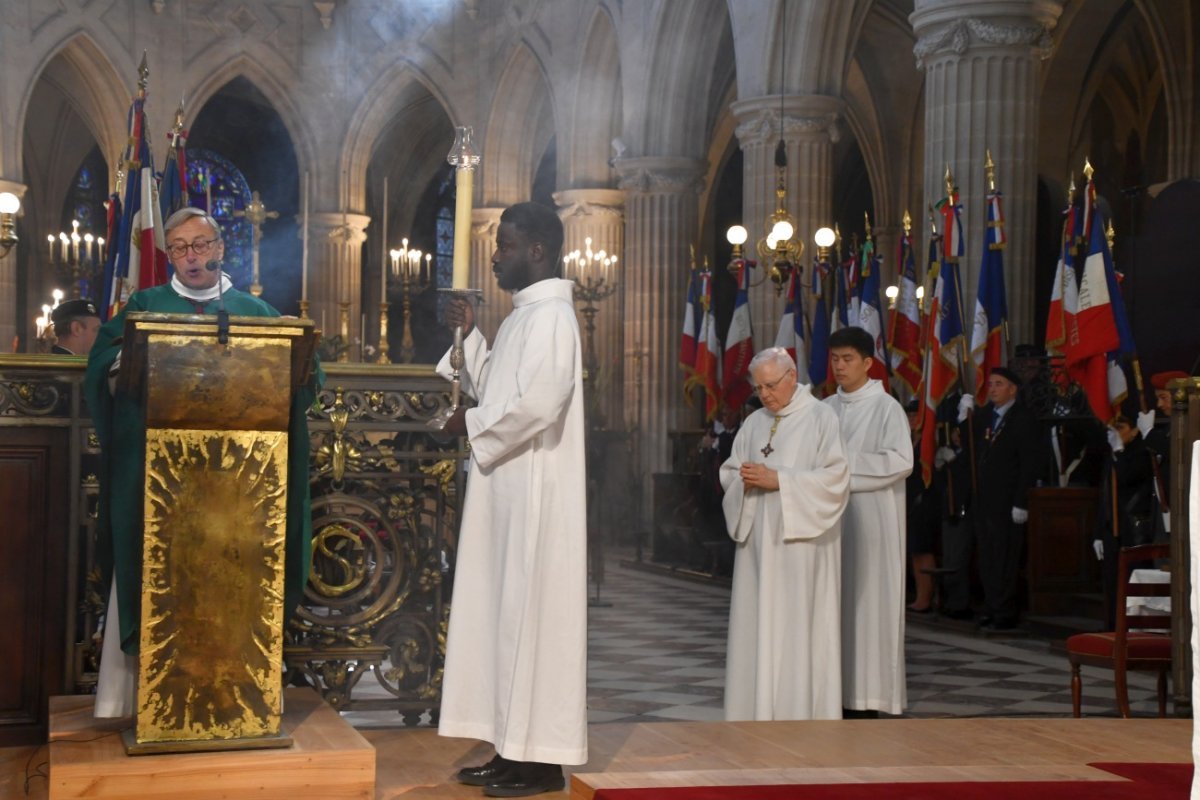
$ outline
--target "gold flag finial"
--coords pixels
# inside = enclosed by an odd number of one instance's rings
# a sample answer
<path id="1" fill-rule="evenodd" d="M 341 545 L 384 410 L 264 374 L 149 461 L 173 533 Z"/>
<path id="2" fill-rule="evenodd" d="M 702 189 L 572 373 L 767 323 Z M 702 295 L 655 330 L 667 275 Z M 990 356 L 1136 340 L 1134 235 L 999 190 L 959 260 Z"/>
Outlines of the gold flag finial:
<path id="1" fill-rule="evenodd" d="M 947 199 L 953 196 L 954 190 L 953 176 L 949 165 L 947 162 L 944 176 Z"/>
<path id="2" fill-rule="evenodd" d="M 1068 205 L 1073 205 L 1077 190 L 1074 178 L 1073 169 L 1070 174 L 1068 189 Z"/>
<path id="3" fill-rule="evenodd" d="M 936 214 L 933 204 L 928 204 L 930 232 L 931 236 L 937 236 L 938 234 L 936 219 Z"/>
<path id="4" fill-rule="evenodd" d="M 912 218 L 908 209 L 906 209 L 902 218 L 902 223 L 905 236 L 910 236 L 912 228 Z"/>
<path id="5" fill-rule="evenodd" d="M 865 240 L 870 241 L 872 238 L 872 229 L 869 216 L 869 212 L 864 211 Z"/>
<path id="6" fill-rule="evenodd" d="M 694 271 L 696 268 L 695 244 L 689 244 L 690 262 L 690 269 Z"/>
<path id="7" fill-rule="evenodd" d="M 1085 156 L 1085 164 L 1083 168 L 1083 173 L 1089 183 L 1092 182 L 1094 171 L 1094 167 L 1090 163 L 1089 159 Z"/>
<path id="8" fill-rule="evenodd" d="M 1114 247 L 1115 239 L 1115 229 L 1112 220 L 1109 218 L 1105 233 L 1107 243 L 1110 253 L 1111 253 Z"/>
<path id="9" fill-rule="evenodd" d="M 988 183 L 989 192 L 995 192 L 995 165 L 990 152 L 990 148 L 985 148 L 985 173 Z"/>

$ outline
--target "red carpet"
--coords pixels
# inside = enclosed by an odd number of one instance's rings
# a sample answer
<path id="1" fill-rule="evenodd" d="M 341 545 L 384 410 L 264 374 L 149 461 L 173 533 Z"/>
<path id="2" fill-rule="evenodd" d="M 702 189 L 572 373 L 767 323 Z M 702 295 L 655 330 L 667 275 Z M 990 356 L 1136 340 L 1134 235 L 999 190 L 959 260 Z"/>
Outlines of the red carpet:
<path id="1" fill-rule="evenodd" d="M 1193 768 L 1191 764 L 1095 763 L 1089 765 L 1128 780 L 1108 782 L 1088 781 L 1054 781 L 819 784 L 760 786 L 724 786 L 596 790 L 594 800 L 791 800 L 796 797 L 808 800 L 877 800 L 882 796 L 894 800 L 960 800 L 968 797 L 974 800 L 1007 800 L 1015 797 L 1021 800 L 1147 800 L 1185 800 L 1189 797 Z"/>

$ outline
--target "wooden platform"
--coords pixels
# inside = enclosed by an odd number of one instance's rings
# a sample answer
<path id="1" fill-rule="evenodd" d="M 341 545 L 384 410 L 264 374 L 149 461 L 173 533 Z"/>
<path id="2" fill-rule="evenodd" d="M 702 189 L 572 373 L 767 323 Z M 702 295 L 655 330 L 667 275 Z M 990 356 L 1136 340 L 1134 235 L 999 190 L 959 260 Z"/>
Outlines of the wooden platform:
<path id="1" fill-rule="evenodd" d="M 96 721 L 92 716 L 94 697 L 52 697 L 50 701 L 49 768 L 48 795 L 51 800 L 99 799 L 186 800 L 223 797 L 316 800 L 351 798 L 366 800 L 375 796 L 375 753 L 370 744 L 310 689 L 287 689 L 282 728 L 295 742 L 287 749 L 214 752 L 127 757 L 119 732 L 133 724 L 131 720 Z"/>
<path id="2" fill-rule="evenodd" d="M 599 788 L 929 781 L 1114 780 L 1114 775 L 1086 766 L 1091 762 L 1191 763 L 1192 720 L 1156 719 L 1032 719 L 976 718 L 972 719 L 867 720 L 825 722 L 683 723 L 592 727 L 591 746 L 597 751 L 588 765 L 571 776 L 571 799 L 589 800 Z"/>
<path id="3" fill-rule="evenodd" d="M 972 719 L 863 720 L 834 722 L 722 723 L 669 722 L 636 724 L 607 723 L 589 726 L 590 762 L 571 770 L 571 798 L 591 798 L 596 788 L 607 787 L 954 780 L 1112 780 L 1114 776 L 1086 766 L 1092 762 L 1190 763 L 1192 721 L 1146 719 L 976 718 Z M 492 756 L 491 747 L 472 740 L 440 738 L 433 729 L 362 729 L 361 737 L 375 747 L 377 767 L 374 793 L 337 794 L 365 776 L 362 769 L 353 775 L 345 758 L 329 769 L 338 791 L 323 791 L 322 797 L 373 797 L 379 800 L 419 798 L 480 798 L 480 789 L 457 784 L 451 779 L 458 767 L 484 762 Z M 45 760 L 44 752 L 29 747 L 0 749 L 0 797 L 23 797 L 23 777 Z M 159 775 L 149 775 L 140 790 L 125 792 L 124 797 L 156 797 L 166 793 L 179 800 L 216 795 L 198 790 L 159 792 Z M 28 796 L 34 800 L 47 799 L 46 782 L 35 776 Z M 191 782 L 208 779 L 207 768 L 188 763 Z M 203 755 L 141 757 L 145 759 L 213 758 Z M 54 748 L 98 746 L 108 738 L 87 745 L 56 743 Z M 313 770 L 303 767 L 306 779 L 314 778 Z M 297 791 L 286 797 L 313 797 Z M 288 693 L 289 712 L 296 707 Z M 117 793 L 89 795 L 113 798 Z"/>

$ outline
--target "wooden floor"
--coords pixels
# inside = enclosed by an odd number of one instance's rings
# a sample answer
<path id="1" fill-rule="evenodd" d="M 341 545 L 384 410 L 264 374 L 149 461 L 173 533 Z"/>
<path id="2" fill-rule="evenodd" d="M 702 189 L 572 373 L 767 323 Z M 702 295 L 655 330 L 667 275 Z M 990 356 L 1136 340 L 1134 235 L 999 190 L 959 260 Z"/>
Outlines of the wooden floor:
<path id="1" fill-rule="evenodd" d="M 865 720 L 830 722 L 720 723 L 669 722 L 630 724 L 611 723 L 590 726 L 590 763 L 572 771 L 571 798 L 589 798 L 600 787 L 796 783 L 881 782 L 912 780 L 1112 780 L 1114 776 L 1085 766 L 1090 762 L 1190 763 L 1192 721 L 1170 719 L 977 719 Z M 430 729 L 406 730 L 380 729 L 361 732 L 377 750 L 376 798 L 478 798 L 481 790 L 452 783 L 451 776 L 458 767 L 485 761 L 493 754 L 489 747 L 475 741 L 440 738 Z M 32 768 L 47 758 L 30 747 L 0 749 L 0 798 L 21 798 L 28 759 Z M 45 779 L 33 778 L 29 798 L 47 798 Z"/>

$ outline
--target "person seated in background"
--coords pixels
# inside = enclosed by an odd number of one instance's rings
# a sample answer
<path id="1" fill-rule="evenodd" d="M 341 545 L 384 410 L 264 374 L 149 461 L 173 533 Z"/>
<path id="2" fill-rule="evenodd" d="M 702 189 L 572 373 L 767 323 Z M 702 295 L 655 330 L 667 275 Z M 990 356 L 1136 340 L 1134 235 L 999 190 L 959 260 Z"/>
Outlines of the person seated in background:
<path id="1" fill-rule="evenodd" d="M 1093 545 L 1097 558 L 1103 562 L 1102 572 L 1107 630 L 1112 630 L 1115 624 L 1117 584 L 1123 578 L 1117 574 L 1119 551 L 1123 548 L 1154 542 L 1155 525 L 1152 514 L 1154 494 L 1153 452 L 1148 448 L 1132 417 L 1132 412 L 1122 412 L 1114 420 L 1108 434 L 1111 454 L 1107 468 L 1103 474 L 1099 501 L 1096 536 Z"/>
<path id="2" fill-rule="evenodd" d="M 59 304 L 51 312 L 50 318 L 53 325 L 56 341 L 51 350 L 51 354 L 64 355 L 87 355 L 95 341 L 101 325 L 101 320 L 94 302 L 86 299 L 74 299 Z"/>

